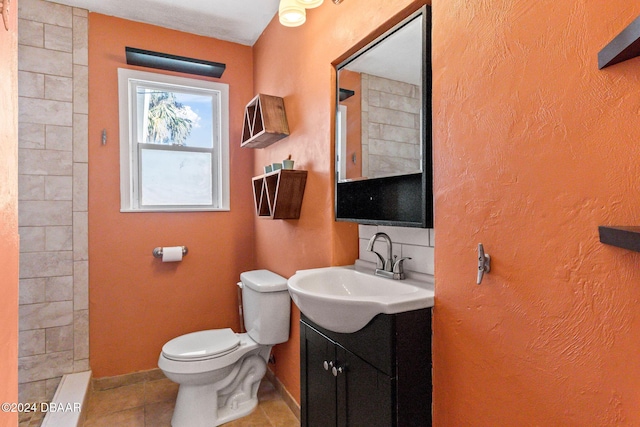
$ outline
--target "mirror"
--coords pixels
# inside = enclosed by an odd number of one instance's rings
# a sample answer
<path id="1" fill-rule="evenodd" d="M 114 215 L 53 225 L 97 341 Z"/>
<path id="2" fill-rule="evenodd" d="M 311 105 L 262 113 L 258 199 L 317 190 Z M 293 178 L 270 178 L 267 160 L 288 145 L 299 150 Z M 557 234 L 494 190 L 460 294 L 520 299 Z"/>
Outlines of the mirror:
<path id="1" fill-rule="evenodd" d="M 422 227 L 433 227 L 431 136 L 431 8 L 425 5 L 418 11 L 405 18 L 373 41 L 363 46 L 354 54 L 336 66 L 337 83 L 336 88 L 336 219 L 371 224 Z"/>

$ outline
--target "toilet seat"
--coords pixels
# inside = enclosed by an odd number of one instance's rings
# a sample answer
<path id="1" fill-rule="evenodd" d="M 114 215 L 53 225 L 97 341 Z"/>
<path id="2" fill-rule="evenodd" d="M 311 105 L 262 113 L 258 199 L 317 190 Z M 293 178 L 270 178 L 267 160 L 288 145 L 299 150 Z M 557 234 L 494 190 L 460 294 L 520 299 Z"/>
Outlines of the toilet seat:
<path id="1" fill-rule="evenodd" d="M 162 354 L 165 358 L 176 361 L 196 361 L 217 358 L 233 352 L 240 346 L 240 337 L 229 328 L 222 329 L 208 330 L 191 333 L 174 338 L 165 344 L 162 349 Z"/>

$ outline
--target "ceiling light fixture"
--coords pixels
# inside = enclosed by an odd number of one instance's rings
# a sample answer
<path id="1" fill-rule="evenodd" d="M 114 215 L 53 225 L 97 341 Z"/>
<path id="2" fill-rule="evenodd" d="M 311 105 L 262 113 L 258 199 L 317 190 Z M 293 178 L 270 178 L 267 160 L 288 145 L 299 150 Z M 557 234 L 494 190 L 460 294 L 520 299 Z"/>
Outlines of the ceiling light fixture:
<path id="1" fill-rule="evenodd" d="M 297 0 L 280 0 L 279 9 L 279 19 L 280 23 L 284 26 L 291 27 L 296 27 L 301 25 L 305 23 L 306 19 L 306 11 L 304 6 Z"/>
<path id="2" fill-rule="evenodd" d="M 323 3 L 324 0 L 297 0 L 297 2 L 305 8 L 308 9 L 315 8 L 319 6 Z"/>
<path id="3" fill-rule="evenodd" d="M 316 8 L 322 4 L 324 0 L 280 0 L 279 7 L 279 21 L 283 26 L 296 27 L 305 23 L 306 19 L 306 9 Z M 332 0 L 335 5 L 340 4 L 344 0 Z"/>

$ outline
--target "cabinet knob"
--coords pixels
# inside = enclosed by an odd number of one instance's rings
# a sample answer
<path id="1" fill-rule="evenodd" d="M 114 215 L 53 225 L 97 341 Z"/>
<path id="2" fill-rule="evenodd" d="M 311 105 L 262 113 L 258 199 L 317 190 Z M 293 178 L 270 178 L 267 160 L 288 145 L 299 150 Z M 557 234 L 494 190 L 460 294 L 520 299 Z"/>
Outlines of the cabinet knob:
<path id="1" fill-rule="evenodd" d="M 336 377 L 340 374 L 344 372 L 345 370 L 344 366 L 334 366 L 332 369 L 332 373 L 334 377 Z"/>
<path id="2" fill-rule="evenodd" d="M 326 361 L 326 359 L 323 363 L 323 368 L 327 371 L 333 368 L 334 364 L 332 361 Z"/>

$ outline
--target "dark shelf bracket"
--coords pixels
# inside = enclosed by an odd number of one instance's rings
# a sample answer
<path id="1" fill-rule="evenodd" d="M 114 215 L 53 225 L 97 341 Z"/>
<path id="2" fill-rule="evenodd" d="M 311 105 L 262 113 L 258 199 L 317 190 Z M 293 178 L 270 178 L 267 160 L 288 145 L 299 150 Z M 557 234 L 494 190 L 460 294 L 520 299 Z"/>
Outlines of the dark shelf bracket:
<path id="1" fill-rule="evenodd" d="M 127 64 L 145 67 L 205 76 L 217 78 L 221 77 L 226 67 L 225 64 L 198 59 L 179 56 L 128 47 L 125 50 Z"/>
<path id="2" fill-rule="evenodd" d="M 640 55 L 640 15 L 617 36 L 598 53 L 598 65 L 600 69 L 631 59 Z"/>
<path id="3" fill-rule="evenodd" d="M 600 242 L 606 244 L 634 251 L 640 252 L 640 227 L 636 226 L 599 226 L 599 230 Z"/>
<path id="4" fill-rule="evenodd" d="M 339 88 L 339 101 L 341 102 L 347 99 L 355 94 L 355 91 L 343 88 Z"/>

